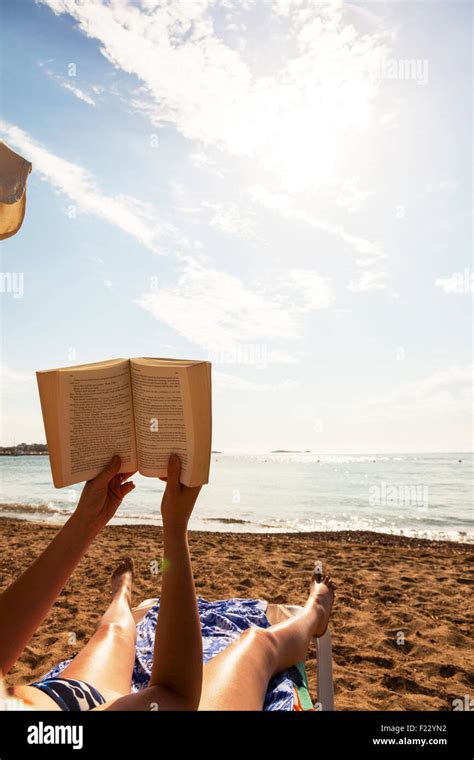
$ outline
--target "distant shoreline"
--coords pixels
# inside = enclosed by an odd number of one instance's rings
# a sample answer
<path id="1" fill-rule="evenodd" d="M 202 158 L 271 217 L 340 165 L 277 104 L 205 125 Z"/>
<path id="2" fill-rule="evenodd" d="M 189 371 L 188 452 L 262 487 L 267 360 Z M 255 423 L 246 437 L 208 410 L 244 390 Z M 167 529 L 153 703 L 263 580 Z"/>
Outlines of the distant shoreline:
<path id="1" fill-rule="evenodd" d="M 33 443 L 29 444 L 23 442 L 10 446 L 0 446 L 0 456 L 31 456 L 48 455 L 48 449 L 47 444 L 39 443 Z"/>
<path id="2" fill-rule="evenodd" d="M 464 451 L 458 450 L 448 451 L 444 450 L 436 451 L 387 451 L 369 450 L 361 452 L 346 451 L 328 452 L 322 451 L 314 452 L 311 450 L 291 450 L 279 449 L 268 451 L 230 451 L 226 452 L 218 450 L 212 450 L 211 454 L 215 455 L 244 456 L 267 456 L 271 454 L 313 454 L 321 457 L 350 456 L 356 457 L 367 456 L 387 457 L 390 456 L 424 456 L 447 455 L 460 455 L 469 456 L 474 454 L 474 451 Z M 27 456 L 48 455 L 47 444 L 30 444 L 27 446 L 35 446 L 39 449 L 23 449 L 19 447 L 7 446 L 0 447 L 0 456 Z"/>
<path id="3" fill-rule="evenodd" d="M 0 451 L 0 456 L 6 457 L 27 456 L 49 456 L 48 451 L 35 452 L 31 451 L 25 452 L 4 452 Z"/>
<path id="4" fill-rule="evenodd" d="M 309 454 L 313 452 L 310 450 L 291 450 L 279 449 L 277 450 L 273 450 L 270 452 L 271 454 L 284 453 L 300 453 Z"/>

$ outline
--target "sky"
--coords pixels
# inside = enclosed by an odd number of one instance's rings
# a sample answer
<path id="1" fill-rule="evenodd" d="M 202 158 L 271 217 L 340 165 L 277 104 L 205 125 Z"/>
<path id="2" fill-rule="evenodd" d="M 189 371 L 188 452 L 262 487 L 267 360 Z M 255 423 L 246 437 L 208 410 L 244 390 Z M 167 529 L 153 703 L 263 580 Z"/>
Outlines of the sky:
<path id="1" fill-rule="evenodd" d="M 468 2 L 350 2 L 306 0 L 86 0 L 6 0 L 2 3 L 0 137 L 34 165 L 28 181 L 26 219 L 18 234 L 2 243 L 2 278 L 1 445 L 45 440 L 34 371 L 118 357 L 155 356 L 213 361 L 213 448 L 226 452 L 264 452 L 280 448 L 329 453 L 472 451 L 472 5 Z"/>

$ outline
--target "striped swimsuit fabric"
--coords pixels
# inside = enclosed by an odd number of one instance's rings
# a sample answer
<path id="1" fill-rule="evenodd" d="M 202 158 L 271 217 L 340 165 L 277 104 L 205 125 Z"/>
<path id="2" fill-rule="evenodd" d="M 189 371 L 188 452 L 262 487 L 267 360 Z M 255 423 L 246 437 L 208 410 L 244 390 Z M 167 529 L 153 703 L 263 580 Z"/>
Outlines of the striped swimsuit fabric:
<path id="1" fill-rule="evenodd" d="M 39 689 L 52 698 L 59 706 L 63 711 L 83 711 L 90 710 L 100 705 L 105 703 L 105 699 L 99 691 L 89 684 L 83 681 L 65 678 L 47 678 L 29 685 Z"/>

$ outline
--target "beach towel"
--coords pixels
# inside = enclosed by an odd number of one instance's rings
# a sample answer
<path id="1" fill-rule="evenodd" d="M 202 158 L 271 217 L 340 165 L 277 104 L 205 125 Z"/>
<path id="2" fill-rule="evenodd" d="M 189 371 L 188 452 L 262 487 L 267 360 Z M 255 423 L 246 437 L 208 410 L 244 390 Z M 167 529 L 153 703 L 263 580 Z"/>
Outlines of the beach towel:
<path id="1" fill-rule="evenodd" d="M 237 598 L 210 602 L 198 596 L 197 601 L 201 623 L 203 646 L 203 663 L 207 662 L 232 643 L 243 631 L 252 626 L 266 628 L 270 626 L 265 613 L 266 602 L 261 600 Z M 132 679 L 132 692 L 139 691 L 148 685 L 152 667 L 155 633 L 160 604 L 159 599 L 137 625 L 136 653 Z M 269 684 L 263 709 L 271 711 L 280 710 L 293 710 L 295 706 L 295 691 L 290 672 L 284 672 L 272 678 Z M 67 660 L 60 663 L 46 674 L 45 678 L 57 677 L 72 660 Z"/>
<path id="2" fill-rule="evenodd" d="M 26 203 L 26 190 L 27 178 L 32 168 L 31 163 L 13 151 L 4 141 L 0 139 L 0 241 L 15 234 L 20 228 L 24 218 Z"/>

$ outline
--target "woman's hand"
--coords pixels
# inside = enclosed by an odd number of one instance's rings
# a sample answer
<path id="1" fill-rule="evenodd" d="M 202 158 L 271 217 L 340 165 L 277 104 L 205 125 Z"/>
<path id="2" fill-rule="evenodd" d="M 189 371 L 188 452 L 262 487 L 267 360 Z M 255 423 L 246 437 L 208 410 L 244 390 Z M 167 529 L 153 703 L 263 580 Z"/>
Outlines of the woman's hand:
<path id="1" fill-rule="evenodd" d="M 83 489 L 78 505 L 74 514 L 100 529 L 112 518 L 125 496 L 135 488 L 135 484 L 131 481 L 125 482 L 133 473 L 118 474 L 121 466 L 121 458 L 116 454 L 102 471 L 94 479 L 87 481 Z"/>
<path id="2" fill-rule="evenodd" d="M 200 491 L 202 487 L 188 487 L 180 483 L 181 463 L 179 456 L 175 454 L 169 456 L 167 484 L 161 503 L 161 511 L 164 530 L 169 533 L 173 532 L 181 534 L 186 532 L 189 519 Z"/>

